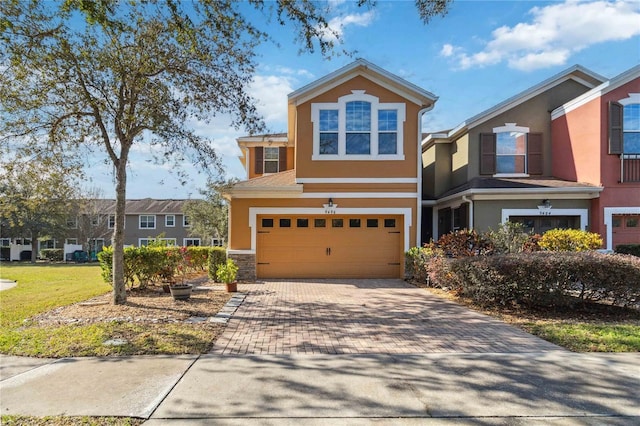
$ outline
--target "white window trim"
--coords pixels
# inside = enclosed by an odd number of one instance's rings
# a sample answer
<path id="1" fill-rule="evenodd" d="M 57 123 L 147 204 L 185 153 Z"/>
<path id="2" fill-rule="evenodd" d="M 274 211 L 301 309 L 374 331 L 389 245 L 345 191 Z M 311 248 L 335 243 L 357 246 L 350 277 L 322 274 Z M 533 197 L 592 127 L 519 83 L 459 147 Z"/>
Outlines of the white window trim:
<path id="1" fill-rule="evenodd" d="M 280 156 L 279 147 L 276 147 L 270 146 L 268 147 L 264 147 L 263 156 L 263 174 L 261 175 L 268 175 L 275 174 L 280 172 L 279 168 L 280 162 Z M 277 158 L 278 159 L 271 159 L 267 160 L 266 155 L 266 149 L 269 149 L 268 148 L 272 149 L 276 149 L 278 153 Z M 277 171 L 275 172 L 266 172 L 266 163 L 269 162 L 276 162 L 277 166 Z"/>
<path id="2" fill-rule="evenodd" d="M 76 217 L 72 217 L 67 219 L 67 228 L 70 229 L 78 229 L 78 218 Z"/>
<path id="3" fill-rule="evenodd" d="M 404 140 L 403 131 L 406 118 L 406 106 L 402 103 L 380 103 L 378 98 L 372 95 L 366 94 L 364 90 L 353 90 L 351 94 L 340 97 L 337 103 L 316 103 L 312 104 L 311 118 L 313 123 L 313 151 L 312 160 L 328 160 L 367 161 L 404 160 Z M 371 155 L 346 155 L 346 104 L 353 101 L 363 101 L 371 103 L 371 118 L 370 143 Z M 392 109 L 397 111 L 398 128 L 397 133 L 397 154 L 378 154 L 378 110 L 385 110 Z M 338 155 L 320 154 L 320 131 L 319 122 L 320 110 L 338 110 Z"/>
<path id="4" fill-rule="evenodd" d="M 78 239 L 76 238 L 66 238 L 64 244 L 67 245 L 78 245 Z M 75 242 L 70 242 L 73 241 Z"/>
<path id="5" fill-rule="evenodd" d="M 192 226 L 190 225 L 192 224 L 187 224 L 186 221 L 188 217 L 187 215 L 184 215 L 182 216 L 183 220 L 183 227 L 187 228 Z"/>
<path id="6" fill-rule="evenodd" d="M 109 214 L 107 218 L 108 229 L 114 229 L 115 227 L 115 214 Z M 111 219 L 113 216 L 113 226 L 111 220 Z"/>
<path id="7" fill-rule="evenodd" d="M 640 93 L 629 93 L 629 96 L 627 98 L 621 99 L 618 101 L 623 107 L 634 104 L 640 104 Z M 627 131 L 623 129 L 623 139 L 624 137 L 624 133 L 640 133 L 640 130 L 631 130 Z M 623 156 L 631 156 L 638 155 L 635 153 L 625 153 L 623 152 Z M 624 117 L 624 112 L 623 115 Z M 630 158 L 632 157 L 627 157 Z"/>
<path id="8" fill-rule="evenodd" d="M 165 227 L 175 227 L 175 221 L 176 223 L 175 215 L 165 215 Z M 173 224 L 170 225 L 168 222 L 168 218 L 169 218 L 172 217 L 173 219 Z"/>
<path id="9" fill-rule="evenodd" d="M 626 214 L 640 214 L 640 206 L 636 207 L 604 207 L 604 223 L 606 227 L 606 249 L 614 251 L 613 242 L 613 237 L 612 233 L 613 229 L 613 215 Z"/>
<path id="10" fill-rule="evenodd" d="M 588 209 L 557 209 L 551 208 L 549 209 L 502 209 L 501 223 L 506 223 L 511 216 L 538 216 L 542 217 L 565 216 L 580 216 L 580 229 L 584 231 L 586 229 L 588 221 Z"/>
<path id="11" fill-rule="evenodd" d="M 139 215 L 139 224 L 138 228 L 142 230 L 155 229 L 156 229 L 157 221 L 156 215 L 150 215 L 147 214 L 143 215 Z M 153 218 L 154 223 L 152 224 L 155 226 L 151 227 L 142 227 L 141 225 L 143 216 L 146 217 L 153 217 L 154 219 Z"/>
<path id="12" fill-rule="evenodd" d="M 257 215 L 320 215 L 330 217 L 334 214 L 327 215 L 325 208 L 292 208 L 270 207 L 251 207 L 249 210 L 249 226 L 251 229 L 251 251 L 241 250 L 232 251 L 236 254 L 241 253 L 256 253 L 257 241 Z M 373 215 L 382 216 L 387 215 L 404 216 L 404 243 L 403 247 L 405 252 L 409 250 L 410 246 L 410 229 L 412 225 L 412 208 L 335 208 L 335 215 Z M 416 236 L 416 242 L 420 236 Z"/>
<path id="13" fill-rule="evenodd" d="M 187 246 L 187 241 L 197 241 L 199 246 L 200 244 L 201 246 L 201 239 L 199 238 L 183 238 L 183 246 Z"/>
<path id="14" fill-rule="evenodd" d="M 530 127 L 518 126 L 517 127 L 516 123 L 505 123 L 505 126 L 496 127 L 492 129 L 494 134 L 500 133 L 513 132 L 517 132 L 524 133 L 528 135 L 530 132 Z M 497 173 L 493 175 L 493 177 L 502 178 L 513 178 L 530 177 L 529 173 Z M 525 146 L 525 155 L 524 153 L 525 163 L 524 161 L 525 170 L 527 170 L 527 151 L 528 147 Z M 497 149 L 497 145 L 496 148 L 496 170 L 497 168 L 497 156 L 498 158 Z"/>

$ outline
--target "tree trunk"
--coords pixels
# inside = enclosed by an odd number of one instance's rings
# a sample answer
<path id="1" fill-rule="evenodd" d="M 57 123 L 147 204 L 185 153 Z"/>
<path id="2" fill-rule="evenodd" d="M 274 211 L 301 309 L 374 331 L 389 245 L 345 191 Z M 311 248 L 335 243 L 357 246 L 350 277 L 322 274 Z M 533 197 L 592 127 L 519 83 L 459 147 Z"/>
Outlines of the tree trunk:
<path id="1" fill-rule="evenodd" d="M 126 195 L 126 159 L 121 158 L 116 167 L 116 203 L 115 222 L 113 238 L 113 304 L 126 304 L 126 289 L 124 273 L 124 229 L 125 217 Z"/>
<path id="2" fill-rule="evenodd" d="M 31 248 L 31 264 L 35 264 L 37 259 L 38 245 L 38 239 L 39 235 L 35 234 L 32 231 Z"/>

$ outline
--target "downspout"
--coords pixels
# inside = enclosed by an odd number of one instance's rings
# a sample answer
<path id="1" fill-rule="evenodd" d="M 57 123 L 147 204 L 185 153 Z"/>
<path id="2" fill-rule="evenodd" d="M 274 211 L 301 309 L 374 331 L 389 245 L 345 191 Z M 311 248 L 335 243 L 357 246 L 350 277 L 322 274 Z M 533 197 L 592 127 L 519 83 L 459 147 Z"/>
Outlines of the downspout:
<path id="1" fill-rule="evenodd" d="M 469 203 L 469 207 L 468 228 L 470 230 L 472 230 L 474 226 L 474 205 L 472 200 L 468 198 L 469 197 L 465 195 L 461 197 L 463 201 Z"/>
<path id="2" fill-rule="evenodd" d="M 416 215 L 417 219 L 416 228 L 416 246 L 420 246 L 421 241 L 422 213 L 422 189 L 423 185 L 422 180 L 423 169 L 422 164 L 422 118 L 424 114 L 432 110 L 435 105 L 435 100 L 429 107 L 423 108 L 418 112 L 418 132 L 417 136 L 418 144 L 417 167 L 417 210 Z"/>

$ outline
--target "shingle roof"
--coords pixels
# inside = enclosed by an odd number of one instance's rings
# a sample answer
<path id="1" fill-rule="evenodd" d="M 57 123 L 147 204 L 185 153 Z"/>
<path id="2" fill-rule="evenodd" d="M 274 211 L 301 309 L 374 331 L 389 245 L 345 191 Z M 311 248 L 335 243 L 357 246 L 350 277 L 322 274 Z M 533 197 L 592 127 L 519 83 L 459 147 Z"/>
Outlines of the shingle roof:
<path id="1" fill-rule="evenodd" d="M 576 182 L 552 178 L 509 178 L 477 177 L 465 183 L 442 194 L 437 198 L 442 198 L 469 190 L 478 189 L 538 189 L 542 190 L 547 189 L 569 189 L 574 188 L 579 190 L 586 189 L 591 189 L 598 190 L 602 187 L 586 183 Z"/>
<path id="2" fill-rule="evenodd" d="M 184 203 L 189 200 L 181 199 L 156 199 L 147 198 L 143 199 L 130 199 L 126 200 L 125 214 L 182 214 Z M 115 212 L 115 207 L 116 201 L 113 199 L 95 199 L 95 210 L 105 213 L 111 213 Z"/>
<path id="3" fill-rule="evenodd" d="M 233 185 L 233 189 L 253 189 L 273 187 L 277 187 L 296 186 L 295 178 L 296 178 L 295 170 L 294 169 L 274 174 L 265 175 L 244 181 L 239 182 Z"/>

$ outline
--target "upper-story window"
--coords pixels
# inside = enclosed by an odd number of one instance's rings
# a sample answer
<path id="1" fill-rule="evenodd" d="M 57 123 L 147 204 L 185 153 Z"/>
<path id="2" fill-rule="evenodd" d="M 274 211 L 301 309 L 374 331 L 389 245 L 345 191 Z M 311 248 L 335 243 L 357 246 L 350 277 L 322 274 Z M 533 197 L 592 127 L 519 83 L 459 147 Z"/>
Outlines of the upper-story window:
<path id="1" fill-rule="evenodd" d="M 517 126 L 516 123 L 506 123 L 505 126 L 493 128 L 493 133 L 484 133 L 480 135 L 480 174 L 487 174 L 504 177 L 509 176 L 518 177 L 532 175 L 539 175 L 543 173 L 542 150 L 543 135 L 539 133 L 531 133 L 528 127 Z"/>
<path id="2" fill-rule="evenodd" d="M 631 103 L 624 106 L 623 115 L 623 152 L 631 154 L 640 154 L 640 103 Z"/>
<path id="3" fill-rule="evenodd" d="M 496 174 L 526 174 L 526 157 L 527 133 L 520 131 L 502 131 L 496 133 Z"/>
<path id="4" fill-rule="evenodd" d="M 68 228 L 73 229 L 77 229 L 78 225 L 77 217 L 68 217 L 66 223 Z"/>
<path id="5" fill-rule="evenodd" d="M 276 173 L 287 170 L 287 147 L 256 147 L 254 151 L 255 153 L 255 174 L 265 174 Z"/>
<path id="6" fill-rule="evenodd" d="M 640 93 L 631 93 L 628 97 L 616 102 L 610 102 L 609 133 L 609 154 L 640 154 Z"/>
<path id="7" fill-rule="evenodd" d="M 185 215 L 183 215 L 183 227 L 190 227 L 191 225 L 189 216 Z"/>
<path id="8" fill-rule="evenodd" d="M 115 227 L 115 216 L 114 214 L 110 214 L 108 217 L 108 228 L 110 229 L 114 229 Z"/>
<path id="9" fill-rule="evenodd" d="M 168 227 L 175 227 L 175 215 L 166 215 L 165 218 L 165 226 Z"/>
<path id="10" fill-rule="evenodd" d="M 378 98 L 367 94 L 361 90 L 354 90 L 352 94 L 340 97 L 337 103 L 318 103 L 312 105 L 312 121 L 314 125 L 313 160 L 403 160 L 403 124 L 405 120 L 405 104 L 399 103 L 380 103 Z"/>
<path id="11" fill-rule="evenodd" d="M 155 229 L 156 225 L 155 221 L 156 217 L 155 215 L 140 215 L 139 218 L 139 229 Z"/>

